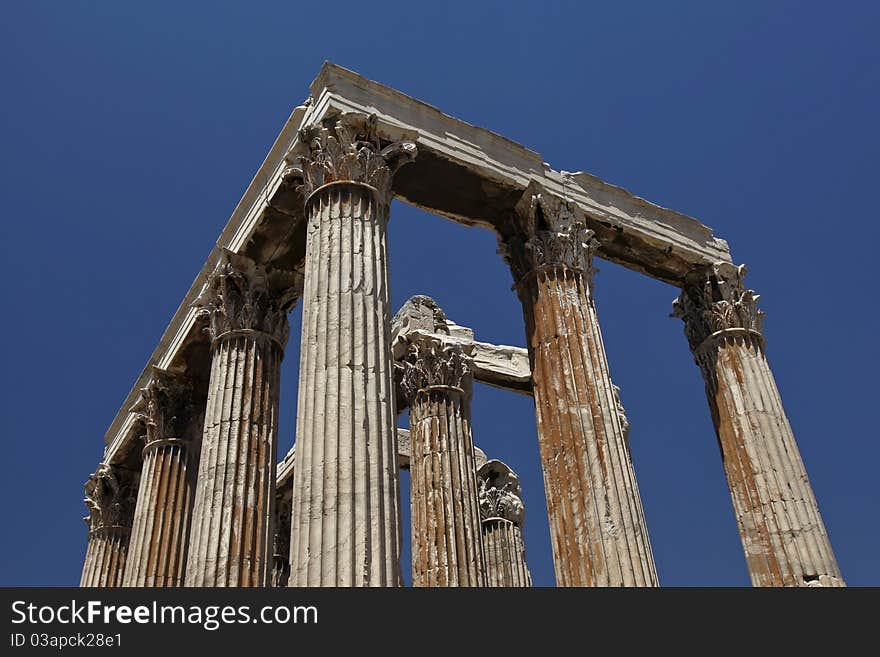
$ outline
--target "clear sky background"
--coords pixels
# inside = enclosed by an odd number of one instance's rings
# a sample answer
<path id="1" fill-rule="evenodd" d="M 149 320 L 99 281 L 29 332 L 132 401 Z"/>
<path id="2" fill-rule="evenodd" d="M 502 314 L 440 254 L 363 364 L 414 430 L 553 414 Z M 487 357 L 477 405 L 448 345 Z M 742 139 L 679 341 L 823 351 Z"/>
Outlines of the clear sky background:
<path id="1" fill-rule="evenodd" d="M 101 459 L 104 433 L 293 106 L 302 102 L 323 61 L 328 59 L 537 150 L 555 169 L 585 170 L 662 205 L 698 218 L 729 242 L 735 262 L 749 265 L 748 284 L 762 295 L 769 358 L 844 576 L 851 585 L 880 585 L 878 393 L 877 207 L 880 101 L 880 5 L 872 2 L 466 2 L 328 3 L 320 10 L 297 2 L 4 2 L 0 33 L 0 241 L 4 278 L 2 414 L 4 529 L 0 552 L 0 585 L 76 585 L 86 544 L 82 485 Z M 668 317 L 676 289 L 600 260 L 594 291 L 610 364 L 632 424 L 631 447 L 662 585 L 747 585 L 748 578 L 701 379 L 678 321 Z M 455 322 L 472 327 L 480 340 L 524 346 L 522 314 L 490 232 L 468 229 L 395 202 L 389 230 L 394 310 L 414 293 L 432 294 Z M 520 472 L 525 492 L 527 556 L 536 584 L 552 585 L 553 573 L 531 399 L 478 386 L 473 403 L 475 442 Z M 294 441 L 300 311 L 296 311 L 282 378 L 280 454 Z"/>

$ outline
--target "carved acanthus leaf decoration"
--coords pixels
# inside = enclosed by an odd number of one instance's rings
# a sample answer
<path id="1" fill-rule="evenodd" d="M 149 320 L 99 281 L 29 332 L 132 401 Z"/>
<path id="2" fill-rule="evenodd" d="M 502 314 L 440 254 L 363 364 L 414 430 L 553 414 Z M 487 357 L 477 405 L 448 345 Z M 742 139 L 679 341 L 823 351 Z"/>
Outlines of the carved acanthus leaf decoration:
<path id="1" fill-rule="evenodd" d="M 488 461 L 477 469 L 477 475 L 479 490 L 479 503 L 481 519 L 502 518 L 522 527 L 524 522 L 525 511 L 522 499 L 522 492 L 519 477 L 503 462 L 494 459 Z"/>
<path id="2" fill-rule="evenodd" d="M 593 272 L 592 258 L 599 244 L 594 238 L 594 232 L 588 228 L 583 213 L 574 203 L 548 193 L 533 181 L 525 191 L 516 208 L 517 219 L 507 238 L 501 241 L 499 251 L 508 263 L 516 280 L 537 269 L 551 267 L 561 267 L 584 272 L 591 281 Z"/>
<path id="3" fill-rule="evenodd" d="M 406 354 L 397 366 L 400 376 L 402 389 L 410 403 L 414 401 L 418 392 L 433 386 L 447 386 L 461 389 L 470 393 L 473 367 L 468 345 L 444 342 L 436 338 L 416 333 L 405 338 L 408 343 Z"/>
<path id="4" fill-rule="evenodd" d="M 744 286 L 743 280 L 747 270 L 745 265 L 736 266 L 728 263 L 717 263 L 704 270 L 687 277 L 680 296 L 674 300 L 672 316 L 683 319 L 685 323 L 685 332 L 692 350 L 696 350 L 708 337 L 720 331 L 731 329 L 743 329 L 761 334 L 764 314 L 756 305 L 761 296 Z"/>
<path id="5" fill-rule="evenodd" d="M 141 389 L 141 397 L 131 410 L 144 425 L 146 430 L 145 439 L 147 445 L 162 439 L 188 439 L 193 436 L 195 408 L 192 385 L 187 379 L 154 366 L 151 379 L 147 386 Z"/>
<path id="6" fill-rule="evenodd" d="M 208 317 L 208 330 L 213 340 L 230 331 L 250 330 L 267 334 L 281 345 L 285 345 L 289 334 L 288 313 L 302 287 L 302 274 L 298 272 L 266 268 L 246 257 L 224 249 L 219 263 L 197 303 L 200 315 Z"/>
<path id="7" fill-rule="evenodd" d="M 298 177 L 302 180 L 300 192 L 307 197 L 318 187 L 332 182 L 345 181 L 365 183 L 377 189 L 384 206 L 390 202 L 392 177 L 401 166 L 414 160 L 417 154 L 417 146 L 411 141 L 395 142 L 383 148 L 378 135 L 376 116 L 357 113 L 344 113 L 338 116 L 328 118 L 321 123 L 308 125 L 300 131 L 298 146 L 286 158 L 294 164 L 285 173 L 285 177 Z"/>
<path id="8" fill-rule="evenodd" d="M 136 485 L 132 474 L 120 471 L 117 467 L 102 463 L 85 484 L 85 502 L 89 510 L 89 515 L 85 519 L 91 532 L 105 529 L 131 529 L 136 501 Z"/>

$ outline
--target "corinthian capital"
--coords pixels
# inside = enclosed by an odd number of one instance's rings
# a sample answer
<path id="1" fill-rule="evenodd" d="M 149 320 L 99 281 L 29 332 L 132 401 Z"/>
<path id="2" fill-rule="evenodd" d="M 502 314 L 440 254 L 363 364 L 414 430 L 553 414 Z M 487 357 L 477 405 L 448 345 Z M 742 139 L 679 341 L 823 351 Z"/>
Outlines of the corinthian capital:
<path id="1" fill-rule="evenodd" d="M 397 335 L 404 335 L 414 331 L 418 331 L 449 334 L 449 321 L 444 311 L 433 298 L 423 295 L 415 295 L 406 301 L 392 319 L 392 334 Z"/>
<path id="2" fill-rule="evenodd" d="M 219 263 L 196 303 L 200 313 L 209 319 L 208 331 L 213 341 L 231 332 L 250 331 L 266 334 L 273 339 L 283 348 L 287 341 L 289 330 L 287 315 L 302 284 L 301 273 L 263 267 L 245 256 L 224 249 Z"/>
<path id="3" fill-rule="evenodd" d="M 142 389 L 140 398 L 131 410 L 144 425 L 146 430 L 145 441 L 147 446 L 160 440 L 177 439 L 188 439 L 194 435 L 193 428 L 197 415 L 193 397 L 192 384 L 188 379 L 153 366 L 150 382 Z"/>
<path id="4" fill-rule="evenodd" d="M 400 167 L 414 159 L 417 153 L 416 144 L 411 141 L 394 142 L 383 148 L 378 135 L 376 116 L 356 113 L 344 113 L 327 119 L 320 123 L 307 126 L 301 130 L 297 147 L 286 158 L 294 164 L 289 171 L 294 177 L 299 176 L 302 181 L 301 191 L 306 197 L 319 187 L 332 182 L 346 181 L 368 184 L 376 189 L 384 206 L 390 202 L 392 177 Z"/>
<path id="5" fill-rule="evenodd" d="M 519 478 L 513 470 L 503 462 L 494 459 L 486 462 L 478 468 L 477 475 L 479 490 L 479 503 L 481 519 L 503 518 L 522 528 L 524 521 L 525 512 L 522 500 L 522 492 Z"/>
<path id="6" fill-rule="evenodd" d="M 102 530 L 127 530 L 131 528 L 136 500 L 136 483 L 134 474 L 114 466 L 102 463 L 85 484 L 85 502 L 89 510 L 89 515 L 85 519 L 91 532 Z"/>
<path id="7" fill-rule="evenodd" d="M 407 342 L 405 355 L 397 366 L 400 373 L 402 389 L 409 402 L 413 403 L 419 391 L 435 387 L 457 388 L 470 395 L 473 370 L 470 345 L 445 342 L 435 337 L 416 332 L 403 339 Z"/>
<path id="8" fill-rule="evenodd" d="M 680 318 L 685 322 L 685 332 L 692 350 L 696 350 L 710 337 L 721 332 L 736 329 L 761 334 L 764 313 L 756 307 L 760 296 L 744 286 L 743 280 L 747 270 L 745 265 L 736 266 L 729 263 L 716 263 L 708 267 L 692 273 L 686 279 L 680 296 L 674 300 L 672 316 Z"/>
<path id="9" fill-rule="evenodd" d="M 583 213 L 574 203 L 548 193 L 533 180 L 525 190 L 515 209 L 515 216 L 509 235 L 502 241 L 500 251 L 510 266 L 514 276 L 517 281 L 530 272 L 543 268 L 562 267 L 583 272 L 589 276 L 593 274 L 592 257 L 598 245 L 593 231 L 588 228 Z"/>

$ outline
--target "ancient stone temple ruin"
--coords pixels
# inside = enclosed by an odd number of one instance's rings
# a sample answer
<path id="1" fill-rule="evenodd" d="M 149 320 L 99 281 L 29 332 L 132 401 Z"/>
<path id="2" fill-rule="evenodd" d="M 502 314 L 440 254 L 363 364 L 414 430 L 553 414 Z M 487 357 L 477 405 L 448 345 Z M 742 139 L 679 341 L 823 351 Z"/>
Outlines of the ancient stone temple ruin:
<path id="1" fill-rule="evenodd" d="M 403 568 L 411 568 L 413 586 L 531 586 L 522 528 L 525 515 L 519 478 L 496 454 L 483 454 L 472 435 L 470 402 L 475 381 L 533 397 L 557 585 L 564 586 L 657 586 L 658 579 L 632 461 L 621 393 L 610 377 L 594 296 L 592 258 L 605 258 L 681 289 L 674 306 L 703 378 L 749 571 L 754 586 L 844 586 L 837 564 L 765 354 L 759 297 L 744 285 L 745 267 L 734 265 L 726 243 L 694 219 L 651 203 L 589 175 L 553 170 L 538 154 L 487 130 L 469 125 L 413 98 L 328 63 L 313 82 L 307 102 L 294 109 L 106 434 L 104 458 L 86 484 L 88 544 L 81 586 L 400 586 Z M 428 296 L 414 297 L 395 313 L 390 306 L 386 230 L 393 198 L 465 225 L 494 231 L 523 309 L 525 348 L 487 344 L 455 322 Z M 279 368 L 289 336 L 288 314 L 296 303 L 303 308 L 295 448 L 278 461 Z M 412 564 L 401 564 L 400 470 L 410 469 Z M 409 428 L 399 428 L 397 419 L 409 409 Z"/>

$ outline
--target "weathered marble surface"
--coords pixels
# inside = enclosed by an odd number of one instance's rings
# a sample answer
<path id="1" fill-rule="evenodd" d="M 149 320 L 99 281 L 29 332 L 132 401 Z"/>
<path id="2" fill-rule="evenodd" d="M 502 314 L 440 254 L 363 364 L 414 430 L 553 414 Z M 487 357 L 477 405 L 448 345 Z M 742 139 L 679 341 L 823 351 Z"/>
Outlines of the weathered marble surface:
<path id="1" fill-rule="evenodd" d="M 297 285 L 295 273 L 265 268 L 243 256 L 226 251 L 197 306 L 206 319 L 213 348 L 200 460 L 194 499 L 185 580 L 185 586 L 267 586 L 270 570 L 277 441 L 280 365 L 289 330 L 287 317 L 292 301 L 292 291 Z"/>
<path id="2" fill-rule="evenodd" d="M 386 239 L 391 196 L 390 187 L 395 171 L 415 157 L 416 145 L 410 142 L 380 145 L 372 117 L 348 114 L 310 127 L 298 149 L 290 155 L 292 176 L 300 179 L 308 218 L 297 423 L 297 460 L 293 475 L 293 511 L 290 586 L 394 586 L 402 584 L 399 560 L 400 549 L 399 498 L 392 357 L 390 347 L 389 271 Z"/>
<path id="3" fill-rule="evenodd" d="M 583 220 L 583 213 L 577 206 L 532 183 L 519 202 L 508 233 L 502 239 L 501 250 L 510 265 L 524 313 L 530 356 L 533 363 L 533 381 L 538 433 L 557 583 L 561 586 L 656 586 L 658 582 L 639 491 L 610 374 L 592 294 L 592 257 L 597 247 L 594 234 Z"/>
<path id="4" fill-rule="evenodd" d="M 154 369 L 152 382 L 142 391 L 141 402 L 133 409 L 141 418 L 144 428 L 143 463 L 123 586 L 175 587 L 182 585 L 185 573 L 199 454 L 204 418 L 204 400 L 195 397 L 190 381 L 162 370 Z"/>
<path id="5" fill-rule="evenodd" d="M 432 298 L 419 297 L 408 301 L 394 319 L 395 335 L 404 352 L 396 364 L 401 387 L 410 407 L 412 564 L 413 587 L 461 587 L 486 585 L 485 562 L 481 537 L 474 448 L 470 418 L 470 404 L 473 382 L 473 368 L 470 348 L 459 344 L 450 344 L 419 331 L 404 333 L 401 318 L 410 313 L 431 310 L 435 330 L 447 328 L 444 315 Z"/>
<path id="6" fill-rule="evenodd" d="M 592 296 L 592 257 L 601 257 L 683 288 L 678 310 L 704 377 L 749 568 L 755 585 L 838 586 L 844 585 L 765 355 L 755 295 L 741 287 L 742 270 L 732 266 L 727 244 L 693 218 L 658 206 L 587 174 L 553 170 L 539 155 L 492 132 L 461 122 L 418 100 L 328 63 L 313 82 L 309 99 L 293 111 L 106 434 L 104 460 L 91 485 L 93 511 L 118 472 L 137 470 L 145 389 L 156 370 L 191 375 L 212 371 L 205 436 L 209 460 L 201 463 L 191 547 L 200 554 L 190 584 L 258 584 L 283 578 L 283 536 L 272 534 L 274 486 L 294 471 L 291 457 L 276 474 L 277 367 L 286 335 L 286 314 L 295 298 L 305 296 L 313 314 L 304 314 L 303 421 L 308 427 L 296 470 L 302 477 L 291 504 L 306 502 L 291 550 L 295 583 L 399 584 L 396 468 L 412 466 L 413 436 L 394 428 L 394 415 L 409 405 L 391 379 L 392 362 L 411 340 L 433 339 L 441 350 L 467 349 L 473 380 L 535 397 L 559 584 L 655 585 L 657 580 L 628 445 L 628 424 L 617 387 L 611 381 Z M 389 328 L 385 226 L 392 197 L 458 222 L 495 231 L 513 272 L 527 324 L 528 349 L 476 342 L 473 331 L 442 318 L 405 313 L 394 332 Z M 190 497 L 192 456 L 171 442 L 145 456 L 141 489 L 134 479 L 117 490 L 136 491 L 146 501 L 133 511 L 132 540 L 121 522 L 106 522 L 93 514 L 84 581 L 116 585 L 130 576 L 131 584 L 178 584 L 186 541 L 174 541 L 188 521 L 183 511 L 170 522 L 148 511 L 146 499 L 170 500 L 184 510 Z M 309 261 L 312 281 L 291 280 L 274 312 L 273 328 L 238 331 L 218 307 L 208 312 L 210 339 L 197 300 L 215 292 L 217 269 L 239 258 L 266 272 L 296 272 Z M 340 426 L 353 418 L 369 435 L 365 462 L 349 453 L 334 461 L 332 453 L 354 436 Z M 354 493 L 339 482 L 318 504 L 310 489 L 329 471 L 370 485 Z M 354 561 L 337 559 L 345 544 L 325 552 L 323 534 L 354 533 Z M 346 392 L 357 376 L 342 355 L 347 345 L 359 367 L 367 363 L 363 397 Z M 252 398 L 258 396 L 267 411 L 238 433 L 234 429 Z M 256 502 L 241 485 L 242 477 L 259 481 Z M 220 389 L 249 390 L 236 400 L 234 393 L 217 406 Z M 368 337 L 347 343 L 355 327 L 366 326 Z M 169 535 L 159 541 L 147 540 L 151 527 Z M 235 461 L 222 455 L 230 445 L 243 457 Z M 331 418 L 315 437 L 316 417 Z M 475 468 L 486 461 L 470 444 Z M 517 542 L 506 526 L 498 541 Z M 347 310 L 334 316 L 332 298 Z M 350 509 L 339 497 L 359 500 Z M 323 412 L 336 403 L 339 413 Z"/>
<path id="7" fill-rule="evenodd" d="M 294 109 L 231 216 L 208 257 L 105 435 L 105 462 L 116 463 L 127 442 L 137 440 L 134 417 L 128 412 L 149 380 L 151 366 L 167 369 L 190 357 L 193 345 L 203 339 L 192 307 L 225 249 L 250 256 L 262 264 L 291 269 L 301 265 L 305 254 L 306 226 L 301 197 L 289 181 L 289 154 L 298 143 L 300 129 L 333 113 L 352 111 L 377 114 L 377 130 L 383 142 L 417 138 L 422 152 L 416 162 L 396 176 L 391 191 L 396 197 L 461 223 L 495 229 L 498 218 L 513 207 L 531 180 L 540 181 L 549 192 L 567 197 L 579 206 L 601 243 L 597 254 L 663 280 L 679 284 L 693 265 L 731 261 L 726 243 L 693 218 L 656 205 L 588 174 L 553 171 L 540 155 L 493 132 L 460 121 L 423 102 L 328 62 L 310 87 L 310 99 Z"/>
<path id="8" fill-rule="evenodd" d="M 762 327 L 764 313 L 757 308 L 758 295 L 744 286 L 745 267 L 719 263 L 693 271 L 675 304 L 675 315 L 684 320 L 686 335 L 705 380 L 707 395 L 749 571 L 754 586 L 827 587 L 845 586 L 805 468 L 766 356 Z"/>
<path id="9" fill-rule="evenodd" d="M 101 463 L 85 484 L 85 502 L 90 513 L 85 519 L 88 529 L 88 544 L 80 584 L 84 587 L 117 587 L 122 585 L 126 562 L 136 500 L 139 476 L 137 472 Z"/>

